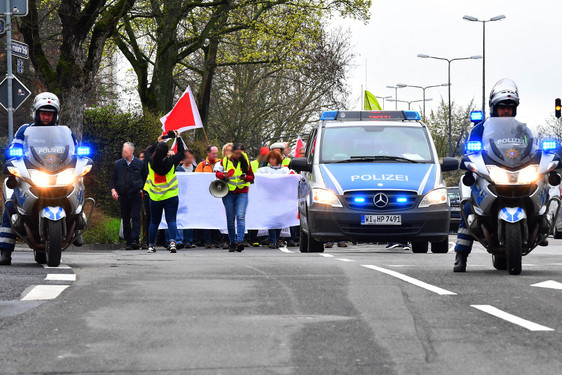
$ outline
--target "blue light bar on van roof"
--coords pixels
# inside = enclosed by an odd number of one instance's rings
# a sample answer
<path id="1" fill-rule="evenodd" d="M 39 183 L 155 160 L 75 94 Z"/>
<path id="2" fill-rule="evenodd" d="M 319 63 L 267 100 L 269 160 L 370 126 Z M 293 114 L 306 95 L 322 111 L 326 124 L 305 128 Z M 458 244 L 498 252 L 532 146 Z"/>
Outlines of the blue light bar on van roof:
<path id="1" fill-rule="evenodd" d="M 404 111 L 404 116 L 406 120 L 410 120 L 417 121 L 421 120 L 421 116 L 419 112 L 415 111 Z"/>
<path id="2" fill-rule="evenodd" d="M 332 121 L 336 120 L 338 113 L 338 111 L 326 111 L 322 113 L 321 120 L 324 121 Z"/>
<path id="3" fill-rule="evenodd" d="M 470 121 L 474 123 L 478 123 L 484 120 L 484 115 L 482 111 L 472 111 L 470 114 Z"/>

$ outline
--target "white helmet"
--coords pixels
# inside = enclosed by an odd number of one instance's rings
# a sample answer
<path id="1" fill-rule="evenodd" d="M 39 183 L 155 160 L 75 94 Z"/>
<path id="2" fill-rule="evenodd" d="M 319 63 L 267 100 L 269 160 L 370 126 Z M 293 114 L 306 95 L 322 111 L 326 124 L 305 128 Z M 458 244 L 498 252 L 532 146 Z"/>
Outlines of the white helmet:
<path id="1" fill-rule="evenodd" d="M 489 103 L 490 107 L 490 112 L 492 117 L 497 117 L 497 107 L 499 104 L 513 107 L 513 116 L 515 116 L 517 108 L 520 102 L 518 93 L 518 89 L 514 81 L 510 79 L 505 78 L 497 82 L 492 89 L 490 95 L 490 99 Z"/>
<path id="2" fill-rule="evenodd" d="M 39 125 L 41 124 L 39 116 L 39 111 L 48 112 L 54 112 L 54 116 L 53 119 L 49 125 L 53 125 L 57 122 L 60 111 L 60 103 L 59 99 L 55 94 L 48 92 L 43 93 L 39 94 L 35 97 L 33 105 L 35 123 Z"/>

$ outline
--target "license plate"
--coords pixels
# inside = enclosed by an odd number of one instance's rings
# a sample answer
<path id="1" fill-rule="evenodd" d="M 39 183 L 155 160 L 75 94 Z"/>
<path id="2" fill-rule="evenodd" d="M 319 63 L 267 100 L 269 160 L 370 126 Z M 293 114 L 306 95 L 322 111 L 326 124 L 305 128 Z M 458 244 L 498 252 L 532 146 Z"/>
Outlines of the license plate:
<path id="1" fill-rule="evenodd" d="M 361 224 L 364 225 L 402 225 L 401 219 L 401 215 L 361 215 Z"/>

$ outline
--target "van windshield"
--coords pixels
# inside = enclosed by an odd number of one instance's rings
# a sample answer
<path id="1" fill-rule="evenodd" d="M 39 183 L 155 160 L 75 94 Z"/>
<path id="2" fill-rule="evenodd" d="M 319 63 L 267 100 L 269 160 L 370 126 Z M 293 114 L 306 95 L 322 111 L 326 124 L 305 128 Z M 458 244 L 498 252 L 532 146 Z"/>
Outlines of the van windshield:
<path id="1" fill-rule="evenodd" d="M 392 126 L 359 126 L 331 127 L 325 128 L 323 133 L 320 159 L 322 163 L 369 162 L 401 162 L 424 163 L 433 163 L 433 155 L 428 136 L 424 128 L 418 127 Z"/>

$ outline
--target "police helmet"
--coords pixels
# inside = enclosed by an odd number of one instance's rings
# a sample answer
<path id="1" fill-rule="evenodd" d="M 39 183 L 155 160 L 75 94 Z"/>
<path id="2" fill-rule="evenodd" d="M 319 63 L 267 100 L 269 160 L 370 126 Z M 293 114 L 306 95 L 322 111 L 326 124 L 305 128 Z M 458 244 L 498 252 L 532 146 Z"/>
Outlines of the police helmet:
<path id="1" fill-rule="evenodd" d="M 495 84 L 491 91 L 489 103 L 490 107 L 490 112 L 492 117 L 498 117 L 497 110 L 497 106 L 508 106 L 513 107 L 513 116 L 516 116 L 517 111 L 517 107 L 520 102 L 519 98 L 518 89 L 515 83 L 511 79 L 502 79 Z"/>
<path id="2" fill-rule="evenodd" d="M 39 94 L 35 97 L 33 105 L 35 125 L 43 125 L 40 119 L 39 112 L 53 112 L 54 114 L 52 121 L 47 125 L 55 125 L 58 119 L 60 111 L 60 103 L 59 99 L 55 94 L 48 92 L 43 93 Z"/>

